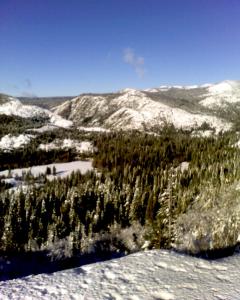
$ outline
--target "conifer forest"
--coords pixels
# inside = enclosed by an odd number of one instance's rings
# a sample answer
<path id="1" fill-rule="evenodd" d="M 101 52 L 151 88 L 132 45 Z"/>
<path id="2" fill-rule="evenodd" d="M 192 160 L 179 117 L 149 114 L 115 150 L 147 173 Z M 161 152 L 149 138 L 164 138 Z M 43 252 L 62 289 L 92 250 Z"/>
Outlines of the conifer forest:
<path id="1" fill-rule="evenodd" d="M 47 179 L 47 175 L 57 171 L 48 168 L 44 174 L 35 179 L 31 173 L 25 174 L 25 180 L 29 185 L 28 189 L 13 192 L 8 183 L 1 182 L 0 191 L 0 255 L 15 255 L 37 251 L 53 251 L 60 247 L 67 256 L 77 256 L 88 253 L 108 252 L 115 253 L 129 253 L 143 249 L 161 248 L 178 250 L 193 254 L 236 247 L 240 225 L 240 215 L 237 209 L 240 190 L 237 185 L 240 175 L 240 150 L 234 146 L 237 141 L 236 135 L 225 133 L 218 136 L 204 137 L 192 136 L 189 132 L 167 127 L 155 134 L 148 134 L 135 131 L 129 132 L 115 132 L 89 135 L 89 139 L 93 142 L 94 152 L 82 158 L 92 161 L 94 170 L 83 175 L 78 171 L 65 178 Z M 68 161 L 77 159 L 75 151 L 54 150 L 47 153 L 37 150 L 37 142 L 35 139 L 31 146 L 0 154 L 1 170 L 8 168 L 10 173 L 12 168 L 48 163 L 52 161 Z M 54 133 L 45 134 L 40 138 L 49 140 Z"/>

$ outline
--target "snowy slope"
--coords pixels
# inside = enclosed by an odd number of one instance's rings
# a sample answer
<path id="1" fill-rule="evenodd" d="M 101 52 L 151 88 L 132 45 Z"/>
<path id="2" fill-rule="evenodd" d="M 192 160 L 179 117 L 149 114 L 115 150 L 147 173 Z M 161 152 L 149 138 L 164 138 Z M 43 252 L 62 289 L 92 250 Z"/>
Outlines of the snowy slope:
<path id="1" fill-rule="evenodd" d="M 209 261 L 161 250 L 152 250 L 133 254 L 122 258 L 104 262 L 87 265 L 73 269 L 57 272 L 49 275 L 45 274 L 41 274 L 34 276 L 30 276 L 20 279 L 11 280 L 0 283 L 0 295 L 2 300 L 27 299 L 49 299 L 66 299 L 98 300 L 103 299 L 130 300 L 145 300 L 160 299 L 164 300 L 177 299 L 175 300 L 208 299 L 237 300 L 240 296 L 240 289 L 239 280 L 240 272 L 239 267 L 240 259 L 240 255 L 235 255 L 221 260 Z"/>
<path id="2" fill-rule="evenodd" d="M 240 81 L 233 81 L 228 80 L 209 86 L 203 100 L 199 103 L 206 107 L 213 108 L 222 107 L 220 106 L 225 106 L 228 104 L 240 103 Z"/>
<path id="3" fill-rule="evenodd" d="M 3 136 L 0 140 L 0 149 L 7 151 L 10 151 L 14 149 L 20 148 L 25 145 L 29 143 L 32 138 L 34 138 L 34 136 L 29 134 L 21 134 L 17 136 L 13 136 L 10 134 Z"/>
<path id="4" fill-rule="evenodd" d="M 132 89 L 126 89 L 118 93 L 110 96 L 102 95 L 86 95 L 80 96 L 59 106 L 54 109 L 55 113 L 63 116 L 71 120 L 77 125 L 84 126 L 94 127 L 98 126 L 106 128 L 128 130 L 132 129 L 149 130 L 153 127 L 156 126 L 160 127 L 167 123 L 173 124 L 176 128 L 193 128 L 201 126 L 204 122 L 208 124 L 217 131 L 228 130 L 231 126 L 231 124 L 211 115 L 196 113 L 192 113 L 183 109 L 170 106 L 165 104 L 160 101 L 156 101 L 149 96 L 146 92 Z M 193 88 L 186 87 L 186 90 L 192 90 Z"/>
<path id="5" fill-rule="evenodd" d="M 17 99 L 12 97 L 8 97 L 8 101 L 5 102 L 0 105 L 0 114 L 19 116 L 23 118 L 29 118 L 38 117 L 49 118 L 51 123 L 57 126 L 67 128 L 71 126 L 72 122 L 61 117 L 57 115 L 46 109 L 41 108 L 37 106 L 31 105 L 24 105 Z"/>
<path id="6" fill-rule="evenodd" d="M 120 129 L 123 125 L 131 127 L 129 128 L 139 129 L 143 124 L 148 128 L 154 125 L 163 125 L 165 122 L 173 124 L 177 128 L 191 128 L 201 126 L 204 122 L 208 123 L 212 127 L 217 129 L 217 131 L 224 130 L 226 125 L 225 123 L 216 117 L 198 114 L 193 114 L 178 108 L 173 108 L 166 105 L 160 102 L 153 101 L 140 91 L 132 90 L 132 91 L 125 93 L 119 97 L 115 98 L 112 103 L 119 107 L 122 106 L 116 113 L 106 120 L 106 124 L 112 126 L 116 126 Z M 231 124 L 227 124 L 227 128 L 229 128 Z M 119 125 L 118 120 L 121 120 Z"/>
<path id="7" fill-rule="evenodd" d="M 185 85 L 187 86 L 179 85 L 163 85 L 157 88 L 151 88 L 143 90 L 143 91 L 155 93 L 156 92 L 162 91 L 166 91 L 170 89 L 182 89 L 189 90 L 203 87 L 199 85 Z"/>

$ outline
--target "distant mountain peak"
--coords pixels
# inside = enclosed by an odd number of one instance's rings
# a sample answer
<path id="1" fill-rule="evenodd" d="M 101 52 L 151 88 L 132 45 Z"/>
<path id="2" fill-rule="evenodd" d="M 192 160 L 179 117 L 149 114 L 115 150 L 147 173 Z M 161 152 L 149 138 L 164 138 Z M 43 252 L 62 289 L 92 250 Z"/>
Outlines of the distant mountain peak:
<path id="1" fill-rule="evenodd" d="M 120 90 L 119 93 L 128 93 L 133 94 L 139 92 L 139 90 L 132 88 L 127 88 Z"/>

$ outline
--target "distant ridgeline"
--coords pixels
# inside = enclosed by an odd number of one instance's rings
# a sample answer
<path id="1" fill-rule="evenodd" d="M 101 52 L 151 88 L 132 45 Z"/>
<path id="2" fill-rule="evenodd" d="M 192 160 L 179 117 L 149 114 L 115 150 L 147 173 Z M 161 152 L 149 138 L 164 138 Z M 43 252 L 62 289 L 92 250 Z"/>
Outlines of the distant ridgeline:
<path id="1" fill-rule="evenodd" d="M 93 164 L 95 171 L 85 175 L 75 172 L 69 178 L 47 181 L 41 186 L 33 185 L 25 191 L 15 192 L 8 192 L 7 187 L 2 189 L 0 196 L 0 251 L 2 255 L 7 255 L 40 250 L 48 251 L 53 254 L 60 249 L 64 255 L 79 255 L 91 252 L 130 252 L 146 248 L 172 248 L 194 254 L 228 248 L 234 249 L 239 240 L 240 226 L 240 216 L 239 203 L 240 191 L 238 184 L 240 177 L 240 150 L 234 146 L 237 141 L 236 136 L 226 133 L 213 138 L 193 137 L 187 132 L 167 127 L 156 135 L 149 135 L 137 132 L 116 132 L 92 135 L 91 138 L 94 145 Z M 37 146 L 28 152 L 27 148 L 6 154 L 1 154 L 0 160 L 2 169 L 7 162 L 16 161 L 38 163 L 37 157 L 44 156 L 41 162 L 48 160 L 43 152 L 36 154 Z M 22 157 L 18 156 L 21 151 L 27 151 Z"/>
<path id="2" fill-rule="evenodd" d="M 59 105 L 64 102 L 70 100 L 74 98 L 73 96 L 67 96 L 65 97 L 18 97 L 19 100 L 24 104 L 31 105 L 35 105 L 48 109 L 57 105 Z"/>

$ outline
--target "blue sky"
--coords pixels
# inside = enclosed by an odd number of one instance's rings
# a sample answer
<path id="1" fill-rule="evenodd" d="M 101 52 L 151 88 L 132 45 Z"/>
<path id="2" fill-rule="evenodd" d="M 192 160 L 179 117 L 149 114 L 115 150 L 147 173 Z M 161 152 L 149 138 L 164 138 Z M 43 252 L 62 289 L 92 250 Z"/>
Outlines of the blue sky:
<path id="1" fill-rule="evenodd" d="M 141 88 L 154 87 L 166 84 L 199 84 L 209 82 L 216 82 L 226 79 L 240 79 L 240 0 L 76 0 L 0 0 L 0 92 L 16 95 L 35 95 L 39 96 L 76 95 L 85 92 L 103 92 L 114 91 L 127 87 Z"/>

